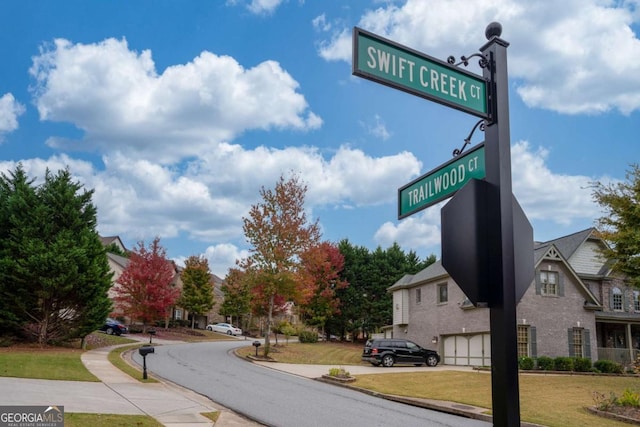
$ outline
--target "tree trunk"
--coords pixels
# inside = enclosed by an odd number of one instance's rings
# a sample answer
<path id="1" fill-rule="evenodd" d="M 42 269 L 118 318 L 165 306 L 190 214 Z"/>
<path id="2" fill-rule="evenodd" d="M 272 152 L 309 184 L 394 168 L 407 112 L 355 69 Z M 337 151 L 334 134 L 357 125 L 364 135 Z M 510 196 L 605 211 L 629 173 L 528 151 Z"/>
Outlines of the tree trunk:
<path id="1" fill-rule="evenodd" d="M 40 323 L 39 321 L 38 339 L 38 343 L 40 347 L 42 347 L 46 344 L 48 337 L 47 331 L 48 327 L 49 319 L 49 314 L 46 310 L 43 315 L 43 319 Z"/>
<path id="2" fill-rule="evenodd" d="M 191 317 L 192 317 L 191 328 L 193 331 L 195 328 L 195 314 L 192 314 Z"/>
<path id="3" fill-rule="evenodd" d="M 265 356 L 268 356 L 270 349 L 270 340 L 271 326 L 273 313 L 274 299 L 275 295 L 272 294 L 269 301 L 269 306 L 267 320 L 265 340 L 265 347 L 264 352 Z"/>

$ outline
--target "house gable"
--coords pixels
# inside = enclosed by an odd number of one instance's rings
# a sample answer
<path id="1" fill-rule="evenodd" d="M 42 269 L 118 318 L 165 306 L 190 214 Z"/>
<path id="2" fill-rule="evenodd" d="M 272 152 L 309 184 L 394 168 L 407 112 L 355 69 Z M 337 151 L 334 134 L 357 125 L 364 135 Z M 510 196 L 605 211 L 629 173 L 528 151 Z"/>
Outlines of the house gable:
<path id="1" fill-rule="evenodd" d="M 605 275 L 609 273 L 609 263 L 604 258 L 601 251 L 604 247 L 604 242 L 593 239 L 589 239 L 573 254 L 569 260 L 569 262 L 575 270 L 581 274 L 597 276 L 598 275 Z"/>
<path id="2" fill-rule="evenodd" d="M 534 287 L 536 295 L 542 295 L 542 291 L 541 272 L 556 270 L 560 270 L 560 265 L 562 273 L 558 275 L 559 282 L 557 291 L 560 297 L 565 296 L 565 287 L 569 284 L 573 284 L 584 298 L 584 307 L 591 309 L 600 309 L 601 305 L 596 297 L 577 274 L 555 245 L 555 243 L 544 247 L 544 251 L 536 262 L 535 269 Z"/>
<path id="3" fill-rule="evenodd" d="M 105 237 L 101 236 L 100 237 L 101 242 L 104 247 L 107 247 L 113 244 L 114 245 L 124 253 L 128 252 L 123 243 L 119 237 L 120 236 L 109 236 Z"/>

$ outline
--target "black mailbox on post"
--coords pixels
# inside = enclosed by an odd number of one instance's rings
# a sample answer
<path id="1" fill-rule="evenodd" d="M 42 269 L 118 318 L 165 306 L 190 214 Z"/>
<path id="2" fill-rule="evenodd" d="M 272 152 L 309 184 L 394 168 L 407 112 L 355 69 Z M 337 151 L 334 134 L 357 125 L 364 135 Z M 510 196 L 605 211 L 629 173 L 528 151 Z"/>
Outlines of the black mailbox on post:
<path id="1" fill-rule="evenodd" d="M 255 355 L 257 358 L 258 354 L 258 347 L 262 346 L 261 345 L 260 341 L 256 341 L 258 340 L 254 341 L 253 341 L 252 345 L 255 347 L 255 351 L 256 353 Z"/>
<path id="2" fill-rule="evenodd" d="M 154 347 L 148 346 L 144 346 L 139 348 L 139 354 L 144 357 L 148 354 L 154 353 L 155 352 Z"/>
<path id="3" fill-rule="evenodd" d="M 149 354 L 153 354 L 155 351 L 154 347 L 150 346 L 143 346 L 139 348 L 139 353 L 143 358 L 143 379 L 147 380 L 147 377 L 146 356 Z"/>

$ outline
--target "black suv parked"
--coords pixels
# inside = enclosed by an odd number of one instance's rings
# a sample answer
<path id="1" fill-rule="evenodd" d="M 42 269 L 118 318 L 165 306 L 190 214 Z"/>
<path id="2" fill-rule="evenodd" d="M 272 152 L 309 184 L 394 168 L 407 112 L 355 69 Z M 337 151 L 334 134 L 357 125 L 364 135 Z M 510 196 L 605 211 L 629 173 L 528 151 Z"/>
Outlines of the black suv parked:
<path id="1" fill-rule="evenodd" d="M 409 363 L 418 366 L 424 364 L 428 366 L 436 366 L 440 360 L 440 356 L 433 350 L 426 349 L 411 341 L 403 339 L 372 339 L 367 341 L 363 350 L 362 360 L 377 366 L 381 364 L 386 367 L 390 367 L 397 363 Z"/>

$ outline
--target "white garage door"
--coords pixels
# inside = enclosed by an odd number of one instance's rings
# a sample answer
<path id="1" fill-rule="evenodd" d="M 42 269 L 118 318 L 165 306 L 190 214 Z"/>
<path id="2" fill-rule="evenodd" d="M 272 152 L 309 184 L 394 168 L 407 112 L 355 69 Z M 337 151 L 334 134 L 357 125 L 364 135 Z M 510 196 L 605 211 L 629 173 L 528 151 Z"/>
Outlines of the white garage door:
<path id="1" fill-rule="evenodd" d="M 467 335 L 456 335 L 444 337 L 444 364 L 467 366 L 490 366 L 491 362 L 490 359 L 491 355 L 490 350 L 490 334 L 484 332 L 483 334 Z"/>

